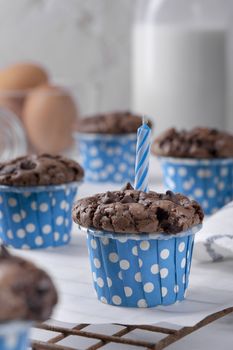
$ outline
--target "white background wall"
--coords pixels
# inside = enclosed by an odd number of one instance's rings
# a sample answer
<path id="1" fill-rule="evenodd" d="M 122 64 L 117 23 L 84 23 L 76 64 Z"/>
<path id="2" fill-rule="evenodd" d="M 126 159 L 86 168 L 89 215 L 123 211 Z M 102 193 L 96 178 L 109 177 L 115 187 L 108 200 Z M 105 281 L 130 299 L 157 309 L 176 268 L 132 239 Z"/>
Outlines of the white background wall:
<path id="1" fill-rule="evenodd" d="M 85 100 L 87 93 L 94 94 L 94 103 L 103 109 L 122 108 L 129 108 L 129 81 L 130 27 L 135 0 L 118 0 L 114 1 L 106 0 L 0 0 L 0 67 L 21 60 L 31 60 L 39 62 L 45 65 L 55 80 L 59 78 L 72 85 L 81 82 L 80 94 Z M 101 89 L 97 91 L 97 84 L 92 83 L 97 80 L 101 81 Z"/>
<path id="2" fill-rule="evenodd" d="M 24 60 L 38 61 L 46 67 L 54 80 L 62 81 L 66 85 L 79 85 L 75 90 L 85 113 L 91 113 L 96 110 L 124 109 L 130 107 L 130 31 L 135 12 L 137 0 L 0 0 L 0 68 L 11 63 Z M 229 123 L 233 131 L 233 117 Z"/>

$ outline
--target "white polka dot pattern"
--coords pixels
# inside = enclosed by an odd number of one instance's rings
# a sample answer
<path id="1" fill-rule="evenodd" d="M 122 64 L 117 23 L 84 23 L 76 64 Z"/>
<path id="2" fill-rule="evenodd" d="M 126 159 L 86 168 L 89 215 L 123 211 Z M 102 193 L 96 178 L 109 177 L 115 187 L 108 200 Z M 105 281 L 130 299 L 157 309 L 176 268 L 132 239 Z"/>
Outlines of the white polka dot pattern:
<path id="1" fill-rule="evenodd" d="M 153 264 L 151 267 L 151 273 L 153 274 L 157 274 L 159 271 L 159 265 L 157 264 Z"/>
<path id="2" fill-rule="evenodd" d="M 48 234 L 51 233 L 52 229 L 53 228 L 49 225 L 45 225 L 42 227 L 42 231 L 44 234 Z"/>
<path id="3" fill-rule="evenodd" d="M 132 296 L 133 292 L 132 288 L 130 287 L 126 287 L 128 286 L 124 287 L 124 289 L 126 297 L 128 297 Z"/>
<path id="4" fill-rule="evenodd" d="M 199 160 L 185 161 L 187 160 L 181 161 L 163 158 L 162 163 L 165 187 L 173 191 L 183 193 L 189 197 L 198 201 L 202 206 L 207 215 L 213 214 L 214 212 L 222 207 L 233 199 L 233 160 L 231 159 L 207 161 L 205 160 Z"/>
<path id="5" fill-rule="evenodd" d="M 63 224 L 64 220 L 64 217 L 62 216 L 58 216 L 56 219 L 56 225 L 58 225 L 58 226 Z"/>
<path id="6" fill-rule="evenodd" d="M 113 263 L 117 263 L 119 259 L 117 254 L 115 253 L 110 253 L 109 256 L 109 261 Z"/>
<path id="7" fill-rule="evenodd" d="M 96 249 L 97 248 L 97 244 L 95 239 L 92 239 L 91 241 L 91 245 L 93 249 Z"/>
<path id="8" fill-rule="evenodd" d="M 123 243 L 127 242 L 127 238 L 125 237 L 121 237 L 117 240 L 122 243 Z"/>
<path id="9" fill-rule="evenodd" d="M 54 239 L 56 242 L 59 241 L 60 236 L 59 232 L 55 232 L 54 235 Z"/>
<path id="10" fill-rule="evenodd" d="M 93 261 L 96 268 L 100 268 L 101 267 L 101 263 L 99 259 L 95 258 L 94 261 Z"/>
<path id="11" fill-rule="evenodd" d="M 8 238 L 11 239 L 13 239 L 13 237 L 14 239 L 13 234 L 11 230 L 7 230 L 7 234 L 6 232 Z"/>
<path id="12" fill-rule="evenodd" d="M 35 243 L 39 248 L 39 246 L 43 245 L 43 238 L 41 236 L 37 236 L 35 239 Z"/>
<path id="13" fill-rule="evenodd" d="M 22 219 L 25 219 L 27 215 L 25 211 L 26 210 L 21 210 L 20 212 Z"/>
<path id="14" fill-rule="evenodd" d="M 126 239 L 118 239 L 95 236 L 87 230 L 88 246 L 95 289 L 99 300 L 112 305 L 134 307 L 152 307 L 158 305 L 168 305 L 184 299 L 184 293 L 188 286 L 189 274 L 189 268 L 192 256 L 193 242 L 194 235 L 190 232 L 181 237 L 177 236 L 168 240 L 142 239 L 143 240 L 132 239 L 128 234 Z"/>
<path id="15" fill-rule="evenodd" d="M 41 212 L 45 212 L 48 211 L 49 208 L 47 203 L 42 203 L 41 205 L 40 203 L 39 209 Z"/>
<path id="16" fill-rule="evenodd" d="M 179 252 L 183 252 L 185 248 L 185 242 L 181 242 L 178 247 Z"/>
<path id="17" fill-rule="evenodd" d="M 82 164 L 85 170 L 85 180 L 97 182 L 109 182 L 124 183 L 127 181 L 133 182 L 134 178 L 134 171 L 136 147 L 136 132 L 135 135 L 115 136 L 107 136 L 101 135 L 101 139 L 98 135 L 91 137 L 84 134 L 80 136 L 78 141 L 82 158 Z"/>
<path id="18" fill-rule="evenodd" d="M 160 254 L 161 259 L 165 260 L 169 257 L 170 253 L 169 249 L 163 249 Z"/>
<path id="19" fill-rule="evenodd" d="M 102 244 L 107 245 L 109 244 L 109 239 L 105 237 L 101 238 L 101 240 Z"/>
<path id="20" fill-rule="evenodd" d="M 154 290 L 154 286 L 153 283 L 149 282 L 145 283 L 147 284 L 144 284 L 143 288 L 146 293 L 150 293 Z"/>
<path id="21" fill-rule="evenodd" d="M 102 303 L 108 304 L 107 303 L 107 299 L 105 297 L 101 297 L 101 299 L 100 299 Z"/>
<path id="22" fill-rule="evenodd" d="M 22 239 L 25 238 L 26 234 L 25 230 L 23 229 L 18 229 L 16 233 L 17 237 Z"/>
<path id="23" fill-rule="evenodd" d="M 102 278 L 100 277 L 98 277 L 96 281 L 97 285 L 101 288 L 104 286 L 104 282 Z"/>
<path id="24" fill-rule="evenodd" d="M 137 272 L 135 275 L 135 280 L 138 282 L 142 282 L 141 272 Z"/>
<path id="25" fill-rule="evenodd" d="M 150 248 L 150 244 L 149 241 L 142 241 L 140 244 L 140 249 L 143 250 L 148 250 Z"/>
<path id="26" fill-rule="evenodd" d="M 186 260 L 184 257 L 181 262 L 181 268 L 184 269 L 186 264 Z"/>
<path id="27" fill-rule="evenodd" d="M 132 254 L 136 256 L 138 256 L 138 247 L 136 246 L 135 245 L 132 249 Z"/>
<path id="28" fill-rule="evenodd" d="M 6 332 L 6 334 L 1 334 L 0 337 L 0 349 L 5 350 L 12 350 L 25 349 L 27 348 L 28 340 L 28 335 L 29 329 L 26 327 L 21 330 L 17 332 L 11 332 L 13 333 Z"/>
<path id="29" fill-rule="evenodd" d="M 161 278 L 165 278 L 168 276 L 169 270 L 167 268 L 163 268 L 160 270 L 160 274 Z"/>
<path id="30" fill-rule="evenodd" d="M 139 301 L 138 299 L 137 306 L 140 308 L 144 308 L 148 307 L 147 303 L 145 299 L 140 299 Z"/>
<path id="31" fill-rule="evenodd" d="M 14 207 L 18 206 L 17 205 L 17 202 L 15 198 L 10 197 L 8 201 L 9 206 Z"/>
<path id="32" fill-rule="evenodd" d="M 111 287 L 112 286 L 112 282 L 111 278 L 107 277 L 107 281 L 108 287 Z"/>
<path id="33" fill-rule="evenodd" d="M 50 187 L 50 191 L 43 190 L 26 192 L 20 191 L 16 192 L 12 191 L 0 191 L 0 238 L 3 242 L 16 248 L 23 248 L 33 249 L 64 245 L 68 243 L 70 239 L 70 233 L 72 224 L 71 213 L 72 204 L 78 188 L 74 185 L 61 185 L 61 188 L 58 187 L 54 188 Z"/>
<path id="34" fill-rule="evenodd" d="M 123 270 L 128 270 L 130 266 L 130 263 L 126 260 L 121 260 L 120 263 L 120 268 Z"/>
<path id="35" fill-rule="evenodd" d="M 12 215 L 12 220 L 13 222 L 18 223 L 21 221 L 21 217 L 20 214 L 16 214 L 18 213 Z"/>
<path id="36" fill-rule="evenodd" d="M 37 203 L 34 201 L 32 201 L 31 204 L 31 209 L 33 210 L 37 210 Z"/>
<path id="37" fill-rule="evenodd" d="M 32 223 L 28 223 L 26 226 L 26 229 L 27 233 L 32 233 L 36 230 L 36 226 Z"/>
<path id="38" fill-rule="evenodd" d="M 168 289 L 166 287 L 162 287 L 162 296 L 163 298 L 166 297 L 167 293 L 168 293 Z"/>
<path id="39" fill-rule="evenodd" d="M 120 305 L 122 301 L 120 296 L 116 295 L 115 294 L 112 298 L 112 300 L 113 304 L 118 305 Z"/>

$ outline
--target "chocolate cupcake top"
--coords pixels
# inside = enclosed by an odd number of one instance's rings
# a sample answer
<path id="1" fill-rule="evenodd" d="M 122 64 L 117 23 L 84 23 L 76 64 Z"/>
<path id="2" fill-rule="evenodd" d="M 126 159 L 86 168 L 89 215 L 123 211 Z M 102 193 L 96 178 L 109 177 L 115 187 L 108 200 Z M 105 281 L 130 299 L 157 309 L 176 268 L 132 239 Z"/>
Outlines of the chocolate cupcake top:
<path id="1" fill-rule="evenodd" d="M 38 268 L 33 264 L 19 257 L 10 255 L 6 249 L 1 246 L 0 249 L 0 322 L 4 322 L 16 320 L 41 321 L 47 320 L 50 316 L 54 307 L 58 300 L 57 292 L 52 281 L 46 272 Z"/>
<path id="2" fill-rule="evenodd" d="M 175 194 L 168 190 L 165 195 L 154 192 L 145 193 L 134 189 L 128 185 L 121 191 L 108 192 L 99 194 L 79 200 L 73 205 L 73 220 L 82 226 L 102 230 L 119 233 L 158 233 L 163 232 L 169 234 L 175 234 L 187 230 L 193 226 L 201 223 L 203 219 L 203 211 L 198 203 L 190 200 L 186 197 L 180 194 Z"/>
<path id="3" fill-rule="evenodd" d="M 189 131 L 181 130 L 183 131 L 177 131 L 174 127 L 165 132 L 157 138 L 152 146 L 152 151 L 155 155 L 164 156 L 178 157 L 185 158 L 208 159 L 219 158 L 226 158 L 233 157 L 233 135 L 226 132 L 219 131 L 215 129 L 205 128 L 195 128 Z"/>
<path id="4" fill-rule="evenodd" d="M 8 162 L 0 163 L 0 185 L 17 186 L 33 186 L 56 185 L 78 181 L 82 179 L 84 175 L 84 172 L 81 166 L 77 162 L 58 155 L 41 154 L 43 155 L 30 155 L 18 158 Z"/>
<path id="5" fill-rule="evenodd" d="M 122 134 L 135 133 L 142 123 L 142 116 L 136 115 L 126 111 L 124 112 L 115 112 L 96 115 L 84 118 L 78 121 L 77 128 L 79 132 L 86 133 L 112 134 Z"/>

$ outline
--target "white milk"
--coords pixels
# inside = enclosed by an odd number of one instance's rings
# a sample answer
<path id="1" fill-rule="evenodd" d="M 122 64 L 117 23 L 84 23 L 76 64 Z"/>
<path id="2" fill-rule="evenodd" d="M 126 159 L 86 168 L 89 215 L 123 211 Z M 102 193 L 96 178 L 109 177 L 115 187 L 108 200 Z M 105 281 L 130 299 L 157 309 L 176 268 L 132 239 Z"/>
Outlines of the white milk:
<path id="1" fill-rule="evenodd" d="M 227 86 L 226 61 L 226 32 L 222 29 L 213 30 L 206 28 L 182 28 L 137 24 L 134 29 L 133 33 L 132 68 L 132 109 L 139 112 L 154 116 L 156 132 L 160 132 L 167 128 L 172 126 L 188 128 L 195 126 L 210 126 L 223 129 L 226 125 L 226 90 Z"/>

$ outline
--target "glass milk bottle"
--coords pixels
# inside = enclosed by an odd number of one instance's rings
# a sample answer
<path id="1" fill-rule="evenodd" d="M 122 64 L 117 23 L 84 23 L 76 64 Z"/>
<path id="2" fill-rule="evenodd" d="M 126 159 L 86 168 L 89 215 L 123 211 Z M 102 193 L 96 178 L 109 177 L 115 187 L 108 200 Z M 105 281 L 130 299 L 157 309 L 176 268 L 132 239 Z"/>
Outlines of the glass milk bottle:
<path id="1" fill-rule="evenodd" d="M 132 110 L 147 114 L 154 118 L 156 134 L 172 126 L 179 128 L 190 128 L 196 126 L 208 126 L 222 129 L 233 128 L 233 68 L 231 70 L 229 56 L 232 51 L 230 37 L 230 22 L 232 14 L 232 1 L 222 0 L 142 0 L 138 2 L 136 19 L 133 27 L 132 40 Z"/>

